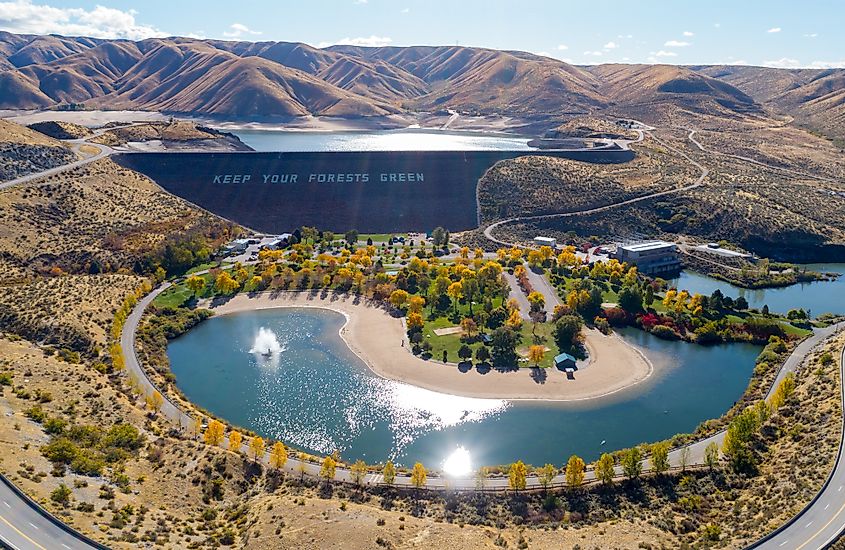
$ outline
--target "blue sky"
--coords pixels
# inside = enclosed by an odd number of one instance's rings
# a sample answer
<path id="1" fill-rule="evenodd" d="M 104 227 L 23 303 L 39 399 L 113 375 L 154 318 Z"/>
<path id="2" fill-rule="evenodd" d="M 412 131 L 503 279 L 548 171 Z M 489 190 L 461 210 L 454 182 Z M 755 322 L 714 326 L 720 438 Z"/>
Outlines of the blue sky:
<path id="1" fill-rule="evenodd" d="M 262 0 L 99 0 L 0 0 L 0 30 L 30 33 L 54 33 L 138 39 L 146 37 L 174 35 L 257 41 L 270 40 L 299 41 L 321 47 L 335 43 L 370 45 L 463 45 L 529 51 L 580 64 L 615 62 L 691 64 L 732 63 L 789 67 L 845 67 L 845 2 L 833 0 L 802 1 L 724 0 L 675 1 L 629 0 L 624 2 L 528 0 L 312 0 L 284 1 Z"/>

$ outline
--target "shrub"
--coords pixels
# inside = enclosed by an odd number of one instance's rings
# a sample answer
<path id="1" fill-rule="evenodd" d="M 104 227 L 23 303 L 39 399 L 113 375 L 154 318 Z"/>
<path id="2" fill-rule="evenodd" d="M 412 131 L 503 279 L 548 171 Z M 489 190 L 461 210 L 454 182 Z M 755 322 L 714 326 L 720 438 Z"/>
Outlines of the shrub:
<path id="1" fill-rule="evenodd" d="M 651 329 L 651 333 L 660 338 L 670 340 L 679 339 L 680 335 L 676 331 L 670 327 L 663 325 L 656 325 Z"/>
<path id="2" fill-rule="evenodd" d="M 71 489 L 61 483 L 58 487 L 51 492 L 50 497 L 52 501 L 65 506 L 69 504 L 72 493 Z"/>
<path id="3" fill-rule="evenodd" d="M 47 413 L 42 409 L 40 405 L 35 405 L 24 411 L 25 416 L 38 423 L 42 424 L 46 421 L 47 417 Z"/>

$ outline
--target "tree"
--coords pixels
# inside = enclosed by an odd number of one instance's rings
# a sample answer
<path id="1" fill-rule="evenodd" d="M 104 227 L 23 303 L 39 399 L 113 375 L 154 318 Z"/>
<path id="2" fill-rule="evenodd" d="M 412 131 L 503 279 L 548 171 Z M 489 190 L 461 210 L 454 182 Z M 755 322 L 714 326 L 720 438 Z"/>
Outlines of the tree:
<path id="1" fill-rule="evenodd" d="M 575 315 L 563 315 L 556 321 L 553 331 L 553 336 L 559 349 L 563 351 L 570 349 L 577 343 L 583 324 L 583 322 L 579 316 Z"/>
<path id="2" fill-rule="evenodd" d="M 651 446 L 651 464 L 653 472 L 657 475 L 661 475 L 669 470 L 669 462 L 668 457 L 669 445 L 666 441 L 656 443 Z"/>
<path id="3" fill-rule="evenodd" d="M 186 285 L 192 292 L 196 297 L 200 294 L 204 288 L 206 283 L 204 278 L 196 275 L 192 275 L 186 279 Z"/>
<path id="4" fill-rule="evenodd" d="M 278 470 L 282 469 L 288 460 L 288 453 L 284 443 L 278 441 L 272 446 L 270 457 L 270 465 L 274 468 Z"/>
<path id="5" fill-rule="evenodd" d="M 752 407 L 748 407 L 732 419 L 728 426 L 723 443 L 722 451 L 730 462 L 733 469 L 738 472 L 746 472 L 753 471 L 756 465 L 754 455 L 751 448 L 752 440 L 760 424 L 758 416 Z"/>
<path id="6" fill-rule="evenodd" d="M 214 288 L 217 293 L 226 295 L 231 294 L 239 288 L 239 284 L 227 271 L 223 271 L 216 277 L 215 281 Z"/>
<path id="7" fill-rule="evenodd" d="M 398 289 L 390 293 L 389 301 L 391 305 L 398 309 L 402 308 L 408 300 L 409 296 L 408 292 L 404 290 Z"/>
<path id="8" fill-rule="evenodd" d="M 466 337 L 470 338 L 478 331 L 478 327 L 475 321 L 472 317 L 466 317 L 461 321 L 460 325 L 463 332 Z"/>
<path id="9" fill-rule="evenodd" d="M 490 357 L 490 352 L 486 346 L 480 346 L 476 351 L 475 355 L 477 360 L 482 363 L 489 361 Z"/>
<path id="10" fill-rule="evenodd" d="M 206 444 L 217 446 L 222 442 L 224 435 L 224 427 L 222 423 L 216 420 L 211 420 L 204 434 L 204 440 Z"/>
<path id="11" fill-rule="evenodd" d="M 618 295 L 618 303 L 621 308 L 627 312 L 632 313 L 637 313 L 643 311 L 643 297 L 640 291 L 637 287 L 629 286 L 623 286 Z"/>
<path id="12" fill-rule="evenodd" d="M 508 327 L 500 327 L 493 331 L 491 335 L 492 359 L 498 364 L 514 363 L 516 359 L 516 353 L 515 351 L 521 340 L 521 335 Z"/>
<path id="13" fill-rule="evenodd" d="M 146 397 L 145 401 L 147 406 L 152 410 L 154 414 L 158 414 L 162 407 L 164 403 L 163 397 L 159 391 L 155 390 L 150 395 Z"/>
<path id="14" fill-rule="evenodd" d="M 567 485 L 570 487 L 579 487 L 583 482 L 585 474 L 585 464 L 583 460 L 576 455 L 572 455 L 569 459 L 567 463 L 565 476 Z"/>
<path id="15" fill-rule="evenodd" d="M 409 331 L 421 330 L 424 326 L 424 322 L 423 318 L 421 314 L 417 312 L 410 312 L 407 317 L 406 322 Z"/>
<path id="16" fill-rule="evenodd" d="M 436 227 L 432 232 L 432 243 L 435 248 L 441 248 L 445 249 L 448 248 L 450 235 L 448 231 L 442 227 Z"/>
<path id="17" fill-rule="evenodd" d="M 482 466 L 475 472 L 475 484 L 477 490 L 482 491 L 485 489 L 487 478 L 489 474 L 489 468 L 486 466 Z"/>
<path id="18" fill-rule="evenodd" d="M 682 472 L 685 472 L 689 464 L 690 454 L 690 446 L 685 446 L 680 449 L 679 456 L 679 465 Z"/>
<path id="19" fill-rule="evenodd" d="M 621 461 L 624 475 L 629 479 L 633 480 L 640 477 L 642 470 L 642 453 L 638 447 L 632 447 L 623 453 Z"/>
<path id="20" fill-rule="evenodd" d="M 471 347 L 466 344 L 462 344 L 458 351 L 458 355 L 462 360 L 466 361 L 472 358 L 473 353 Z"/>
<path id="21" fill-rule="evenodd" d="M 254 461 L 258 461 L 259 457 L 263 457 L 265 450 L 265 444 L 264 439 L 258 436 L 253 436 L 250 442 L 250 450 L 252 453 Z"/>
<path id="22" fill-rule="evenodd" d="M 545 298 L 543 294 L 534 290 L 533 292 L 529 293 L 527 297 L 528 303 L 529 301 L 531 311 L 542 311 L 545 306 Z"/>
<path id="23" fill-rule="evenodd" d="M 425 304 L 425 299 L 421 296 L 414 295 L 409 298 L 408 303 L 408 311 L 412 313 L 421 313 Z"/>
<path id="24" fill-rule="evenodd" d="M 395 467 L 392 462 L 388 460 L 383 469 L 382 475 L 384 483 L 388 485 L 392 485 L 395 481 L 396 472 Z"/>
<path id="25" fill-rule="evenodd" d="M 595 472 L 596 476 L 603 484 L 608 485 L 612 483 L 615 474 L 613 457 L 609 454 L 603 453 L 595 465 Z"/>
<path id="26" fill-rule="evenodd" d="M 553 480 L 556 474 L 557 470 L 554 465 L 550 464 L 546 464 L 541 468 L 537 472 L 539 482 L 545 491 L 547 490 L 549 485 Z"/>
<path id="27" fill-rule="evenodd" d="M 710 471 L 712 471 L 718 463 L 719 459 L 719 448 L 717 442 L 711 442 L 706 446 L 704 455 L 705 463 Z"/>
<path id="28" fill-rule="evenodd" d="M 461 281 L 463 294 L 467 299 L 469 306 L 469 314 L 473 316 L 472 305 L 475 295 L 479 292 L 479 284 L 477 278 L 474 276 L 464 276 Z"/>
<path id="29" fill-rule="evenodd" d="M 746 310 L 750 307 L 746 298 L 742 296 L 740 296 L 734 301 L 734 305 L 735 309 L 740 310 Z"/>
<path id="30" fill-rule="evenodd" d="M 790 372 L 781 380 L 770 400 L 771 411 L 776 411 L 780 409 L 792 395 L 795 389 L 795 382 L 793 373 Z"/>
<path id="31" fill-rule="evenodd" d="M 229 437 L 228 442 L 228 446 L 229 450 L 239 453 L 242 445 L 242 437 L 240 433 L 236 431 L 231 431 Z"/>
<path id="32" fill-rule="evenodd" d="M 651 307 L 655 299 L 653 286 L 649 284 L 646 288 L 645 294 L 643 299 L 643 303 L 644 303 L 646 307 Z"/>
<path id="33" fill-rule="evenodd" d="M 462 286 L 461 282 L 454 282 L 449 285 L 447 290 L 447 294 L 452 300 L 455 312 L 457 313 L 458 303 L 461 297 L 463 296 L 462 291 Z"/>
<path id="34" fill-rule="evenodd" d="M 364 461 L 359 459 L 351 466 L 350 471 L 351 476 L 354 484 L 360 486 L 367 472 L 367 466 Z"/>
<path id="35" fill-rule="evenodd" d="M 327 455 L 322 462 L 320 471 L 319 475 L 327 482 L 334 480 L 336 472 L 336 466 L 337 464 L 335 460 L 331 455 Z"/>
<path id="36" fill-rule="evenodd" d="M 530 346 L 528 355 L 529 361 L 534 362 L 535 366 L 539 366 L 539 364 L 545 356 L 546 350 L 545 346 L 539 345 Z"/>
<path id="37" fill-rule="evenodd" d="M 357 230 L 352 229 L 345 232 L 345 240 L 349 245 L 353 245 L 357 243 L 358 239 L 358 235 L 359 235 Z"/>
<path id="38" fill-rule="evenodd" d="M 414 487 L 418 489 L 424 487 L 426 483 L 427 473 L 425 468 L 422 463 L 416 462 L 412 469 L 411 478 L 411 482 Z"/>
<path id="39" fill-rule="evenodd" d="M 509 486 L 512 490 L 517 491 L 524 490 L 526 487 L 527 473 L 527 468 L 521 460 L 510 465 L 508 476 Z"/>
<path id="40" fill-rule="evenodd" d="M 517 309 L 513 309 L 505 323 L 506 326 L 516 331 L 520 330 L 523 324 L 523 320 L 519 310 Z"/>

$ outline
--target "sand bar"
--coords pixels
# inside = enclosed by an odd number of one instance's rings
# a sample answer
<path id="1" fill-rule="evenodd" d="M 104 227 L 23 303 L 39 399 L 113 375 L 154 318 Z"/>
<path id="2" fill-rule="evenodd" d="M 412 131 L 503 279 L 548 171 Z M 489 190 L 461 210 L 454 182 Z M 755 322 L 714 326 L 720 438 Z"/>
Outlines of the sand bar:
<path id="1" fill-rule="evenodd" d="M 289 307 L 311 307 L 333 310 L 344 315 L 347 320 L 340 333 L 349 348 L 366 363 L 375 374 L 387 379 L 399 381 L 438 392 L 469 397 L 517 400 L 581 401 L 608 396 L 639 383 L 651 376 L 654 368 L 641 352 L 615 335 L 606 336 L 595 330 L 586 330 L 586 343 L 591 359 L 588 367 L 576 372 L 573 379 L 555 368 L 543 369 L 526 368 L 505 372 L 492 369 L 482 374 L 475 366 L 464 373 L 455 365 L 416 357 L 409 351 L 402 319 L 391 315 L 383 309 L 355 296 L 329 293 L 315 294 L 308 292 L 267 292 L 252 295 L 238 294 L 224 303 L 215 305 L 205 301 L 198 305 L 212 310 L 218 315 L 265 309 Z"/>

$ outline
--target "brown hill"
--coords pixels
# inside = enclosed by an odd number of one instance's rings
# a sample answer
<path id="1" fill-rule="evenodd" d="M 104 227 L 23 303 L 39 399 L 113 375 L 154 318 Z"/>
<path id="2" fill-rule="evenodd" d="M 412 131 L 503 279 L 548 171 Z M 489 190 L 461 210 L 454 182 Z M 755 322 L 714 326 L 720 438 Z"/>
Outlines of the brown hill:
<path id="1" fill-rule="evenodd" d="M 76 155 L 62 143 L 34 130 L 0 118 L 0 181 L 6 181 L 35 172 L 37 172 L 77 160 Z"/>

